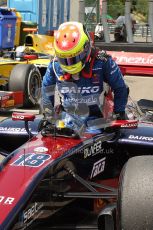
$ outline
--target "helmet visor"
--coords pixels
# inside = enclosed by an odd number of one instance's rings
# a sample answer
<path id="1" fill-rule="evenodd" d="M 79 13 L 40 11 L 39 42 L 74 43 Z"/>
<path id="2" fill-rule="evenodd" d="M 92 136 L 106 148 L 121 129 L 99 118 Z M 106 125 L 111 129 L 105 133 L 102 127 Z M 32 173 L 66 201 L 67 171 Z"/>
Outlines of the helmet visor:
<path id="1" fill-rule="evenodd" d="M 72 57 L 65 58 L 57 57 L 58 60 L 60 64 L 64 65 L 65 66 L 69 66 L 74 65 L 80 62 L 82 62 L 83 65 L 86 61 L 88 56 L 89 56 L 90 52 L 90 48 L 88 46 L 88 49 L 84 49 L 81 53 L 76 56 Z"/>

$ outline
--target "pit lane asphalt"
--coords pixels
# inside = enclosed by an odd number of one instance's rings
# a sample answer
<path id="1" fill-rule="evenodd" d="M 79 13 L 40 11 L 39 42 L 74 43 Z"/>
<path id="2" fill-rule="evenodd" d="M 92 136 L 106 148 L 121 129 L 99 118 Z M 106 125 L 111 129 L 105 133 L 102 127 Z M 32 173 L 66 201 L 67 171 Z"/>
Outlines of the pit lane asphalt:
<path id="1" fill-rule="evenodd" d="M 135 101 L 139 101 L 137 100 L 144 99 L 153 100 L 153 76 L 147 77 L 149 76 L 125 76 L 125 80 L 130 89 L 130 97 Z"/>

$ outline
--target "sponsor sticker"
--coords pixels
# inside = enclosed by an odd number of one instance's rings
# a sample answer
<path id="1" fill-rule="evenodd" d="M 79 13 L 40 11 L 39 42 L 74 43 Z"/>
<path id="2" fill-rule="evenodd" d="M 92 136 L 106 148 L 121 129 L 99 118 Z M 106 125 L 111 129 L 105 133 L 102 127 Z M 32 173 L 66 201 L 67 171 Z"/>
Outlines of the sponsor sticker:
<path id="1" fill-rule="evenodd" d="M 153 141 L 153 137 L 141 136 L 135 135 L 137 136 L 133 135 L 129 135 L 129 137 L 127 138 L 134 140 L 138 140 L 149 141 Z"/>
<path id="2" fill-rule="evenodd" d="M 34 153 L 35 152 L 43 153 L 48 151 L 48 148 L 44 147 L 37 147 L 34 149 Z"/>
<path id="3" fill-rule="evenodd" d="M 96 142 L 91 146 L 87 148 L 84 149 L 84 158 L 86 158 L 90 156 L 93 156 L 97 154 L 101 151 L 102 143 L 102 141 L 97 141 L 99 142 Z"/>
<path id="4" fill-rule="evenodd" d="M 19 132 L 26 132 L 25 128 L 13 127 L 0 127 L 0 132 L 4 132 L 2 131 L 7 132 L 16 132 L 14 133 Z"/>
<path id="5" fill-rule="evenodd" d="M 106 157 L 103 158 L 98 161 L 94 163 L 90 178 L 94 178 L 95 177 L 104 171 L 105 165 L 105 163 Z"/>
<path id="6" fill-rule="evenodd" d="M 100 140 L 96 142 L 93 144 L 94 145 L 88 147 L 84 149 L 84 159 L 88 158 L 89 157 L 94 156 L 98 154 L 113 154 L 114 152 L 115 151 L 111 148 L 102 148 L 102 141 Z"/>
<path id="7" fill-rule="evenodd" d="M 124 128 L 136 128 L 138 126 L 138 122 L 134 122 L 136 123 L 132 123 L 122 124 L 121 127 Z"/>
<path id="8" fill-rule="evenodd" d="M 12 197 L 8 197 L 0 195 L 0 204 L 7 205 L 12 205 L 15 199 L 15 198 Z"/>
<path id="9" fill-rule="evenodd" d="M 63 86 L 60 90 L 60 91 L 62 94 L 73 93 L 79 93 L 83 94 L 87 93 L 85 94 L 97 93 L 99 92 L 100 86 L 96 86 L 90 87 L 92 86 L 86 87 L 78 87 L 70 86 L 72 87 Z"/>
<path id="10" fill-rule="evenodd" d="M 45 162 L 51 158 L 52 157 L 48 154 L 44 154 L 46 153 L 41 154 L 29 153 L 27 154 L 23 154 L 19 156 L 17 160 L 16 160 L 10 165 L 17 166 L 22 166 L 35 167 L 39 167 L 45 163 L 47 163 Z"/>
<path id="11" fill-rule="evenodd" d="M 111 52 L 112 57 L 116 59 L 117 64 L 124 64 L 137 65 L 141 66 L 139 65 L 151 66 L 153 63 L 153 56 L 151 53 L 151 55 L 149 54 L 139 53 L 139 55 L 136 53 L 131 53 L 131 54 L 124 52 Z"/>
<path id="12" fill-rule="evenodd" d="M 36 201 L 35 203 L 30 206 L 32 207 L 30 207 L 26 210 L 23 212 L 23 223 L 27 223 L 29 220 L 35 216 L 36 216 L 36 215 L 43 206 L 43 204 L 38 204 Z"/>

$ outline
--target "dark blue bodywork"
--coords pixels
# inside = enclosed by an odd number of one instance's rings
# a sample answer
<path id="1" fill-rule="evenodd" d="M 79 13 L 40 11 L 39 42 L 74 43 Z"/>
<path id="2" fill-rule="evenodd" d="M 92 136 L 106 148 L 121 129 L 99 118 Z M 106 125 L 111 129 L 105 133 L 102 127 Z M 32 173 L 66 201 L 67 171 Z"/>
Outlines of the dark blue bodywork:
<path id="1" fill-rule="evenodd" d="M 99 132 L 95 133 L 88 138 L 82 140 L 72 148 L 65 150 L 64 154 L 58 157 L 39 174 L 39 177 L 35 178 L 31 181 L 31 186 L 26 195 L 26 200 L 21 198 L 22 203 L 13 217 L 14 222 L 10 222 L 11 228 L 15 222 L 24 225 L 23 216 L 26 211 L 30 209 L 32 205 L 38 202 L 41 202 L 43 211 L 46 210 L 46 204 L 51 216 L 65 205 L 70 203 L 77 197 L 76 194 L 82 194 L 79 192 L 86 192 L 90 184 L 86 185 L 87 181 L 93 183 L 101 181 L 101 183 L 106 180 L 118 179 L 123 167 L 130 157 L 141 155 L 153 155 L 153 127 L 152 123 L 144 122 L 140 122 L 137 128 L 110 128 L 105 130 L 101 133 Z M 2 140 L 0 144 L 0 151 L 3 155 L 7 155 L 1 166 L 3 169 L 12 156 L 19 150 L 13 151 L 26 142 L 30 138 L 26 132 L 23 121 L 17 121 L 15 122 L 10 119 L 6 119 L 0 123 L 0 139 Z M 37 135 L 39 133 L 42 116 L 38 116 L 34 122 L 29 122 L 29 127 L 32 134 Z M 64 194 L 70 195 L 70 191 L 72 196 L 68 196 L 63 205 Z M 68 137 L 66 142 L 64 142 L 63 149 L 69 141 Z M 49 137 L 43 137 L 44 141 Z M 26 206 L 23 210 L 22 206 Z M 114 185 L 112 184 L 112 190 Z"/>

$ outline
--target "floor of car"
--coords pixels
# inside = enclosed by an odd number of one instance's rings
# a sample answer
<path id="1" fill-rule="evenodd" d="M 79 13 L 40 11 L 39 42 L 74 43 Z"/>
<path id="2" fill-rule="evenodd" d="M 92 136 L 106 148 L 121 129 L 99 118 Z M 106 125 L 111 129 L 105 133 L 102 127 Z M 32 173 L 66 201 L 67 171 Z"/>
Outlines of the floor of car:
<path id="1" fill-rule="evenodd" d="M 59 230 L 76 230 L 74 229 L 80 230 L 84 229 L 88 230 L 97 230 L 97 215 L 94 214 L 88 207 L 84 207 L 83 202 L 77 201 L 69 205 L 53 216 L 42 222 L 38 222 L 34 224 L 36 224 L 36 226 L 30 226 L 32 227 L 27 229 L 29 230 L 31 229 L 34 230 Z"/>

